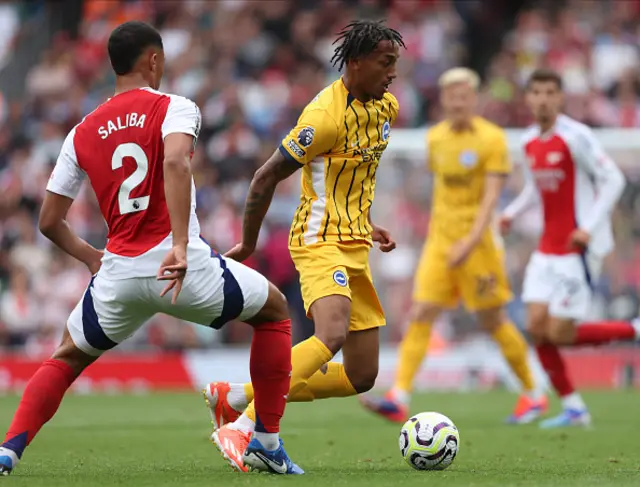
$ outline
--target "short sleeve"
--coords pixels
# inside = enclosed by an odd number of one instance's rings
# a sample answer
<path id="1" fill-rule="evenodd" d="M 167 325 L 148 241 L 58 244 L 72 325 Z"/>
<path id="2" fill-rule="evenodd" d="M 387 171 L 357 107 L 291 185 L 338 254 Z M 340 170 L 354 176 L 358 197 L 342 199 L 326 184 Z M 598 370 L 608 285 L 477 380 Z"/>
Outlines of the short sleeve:
<path id="1" fill-rule="evenodd" d="M 193 136 L 196 141 L 200 132 L 201 124 L 201 114 L 197 105 L 189 99 L 180 96 L 170 95 L 171 99 L 162 126 L 162 137 L 164 139 L 168 135 L 172 133 L 183 133 Z"/>
<path id="2" fill-rule="evenodd" d="M 389 110 L 391 119 L 390 122 L 393 125 L 397 118 L 399 113 L 399 104 L 396 97 L 390 93 L 388 93 L 389 103 Z"/>
<path id="3" fill-rule="evenodd" d="M 434 170 L 434 166 L 432 161 L 432 157 L 429 156 L 432 154 L 431 141 L 431 135 L 430 137 L 431 132 L 432 131 L 428 130 L 425 136 L 425 159 L 427 167 L 429 171 L 433 171 Z"/>
<path id="4" fill-rule="evenodd" d="M 86 176 L 85 172 L 81 169 L 78 163 L 74 144 L 75 134 L 75 127 L 67 136 L 64 142 L 52 173 L 46 188 L 47 191 L 74 199 L 76 198 L 80 190 L 82 184 Z"/>
<path id="5" fill-rule="evenodd" d="M 485 165 L 485 172 L 490 173 L 506 174 L 510 173 L 512 168 L 509 155 L 506 137 L 504 131 L 500 130 L 492 137 L 487 145 L 487 155 Z"/>
<path id="6" fill-rule="evenodd" d="M 319 155 L 329 152 L 335 145 L 338 135 L 338 129 L 336 124 L 332 117 L 323 109 L 314 109 L 310 110 L 305 110 L 300 117 L 296 125 L 283 140 L 279 148 L 281 153 L 286 157 L 303 165 L 310 162 Z"/>

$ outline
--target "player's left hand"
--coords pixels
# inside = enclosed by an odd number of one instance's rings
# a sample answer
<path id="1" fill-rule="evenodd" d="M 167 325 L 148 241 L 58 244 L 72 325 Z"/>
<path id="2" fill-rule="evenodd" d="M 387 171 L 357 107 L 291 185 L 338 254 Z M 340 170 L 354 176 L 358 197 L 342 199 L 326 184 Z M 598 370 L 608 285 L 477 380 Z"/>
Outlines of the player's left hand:
<path id="1" fill-rule="evenodd" d="M 373 241 L 379 243 L 379 249 L 383 252 L 388 253 L 396 248 L 396 242 L 392 238 L 389 231 L 382 227 L 373 224 L 372 239 Z"/>
<path id="2" fill-rule="evenodd" d="M 456 267 L 464 263 L 469 256 L 475 245 L 473 241 L 469 239 L 462 239 L 453 244 L 450 250 L 448 258 L 448 263 L 451 268 Z"/>
<path id="3" fill-rule="evenodd" d="M 586 231 L 579 229 L 575 229 L 571 234 L 569 240 L 569 247 L 573 249 L 584 250 L 588 247 L 590 240 L 590 234 Z"/>
<path id="4" fill-rule="evenodd" d="M 160 297 L 164 297 L 169 291 L 173 290 L 172 300 L 172 304 L 176 304 L 177 300 L 182 288 L 182 286 L 187 270 L 186 246 L 182 246 L 178 245 L 173 247 L 165 257 L 162 262 L 157 275 L 157 279 L 161 281 L 170 281 L 160 293 Z"/>
<path id="5" fill-rule="evenodd" d="M 234 247 L 224 254 L 224 258 L 225 257 L 232 259 L 238 262 L 242 262 L 252 255 L 252 254 L 256 247 L 249 246 L 243 243 L 237 243 Z"/>

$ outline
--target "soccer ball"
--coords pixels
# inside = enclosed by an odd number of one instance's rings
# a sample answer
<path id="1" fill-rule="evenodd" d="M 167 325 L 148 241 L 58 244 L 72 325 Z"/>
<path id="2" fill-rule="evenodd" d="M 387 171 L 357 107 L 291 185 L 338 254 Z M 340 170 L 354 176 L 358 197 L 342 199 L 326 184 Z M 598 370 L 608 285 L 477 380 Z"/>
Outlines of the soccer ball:
<path id="1" fill-rule="evenodd" d="M 400 452 L 407 463 L 412 467 L 418 470 L 444 470 L 453 462 L 457 454 L 459 446 L 459 433 L 457 428 L 449 418 L 436 412 L 424 412 L 411 417 L 403 426 L 400 433 L 399 442 Z"/>

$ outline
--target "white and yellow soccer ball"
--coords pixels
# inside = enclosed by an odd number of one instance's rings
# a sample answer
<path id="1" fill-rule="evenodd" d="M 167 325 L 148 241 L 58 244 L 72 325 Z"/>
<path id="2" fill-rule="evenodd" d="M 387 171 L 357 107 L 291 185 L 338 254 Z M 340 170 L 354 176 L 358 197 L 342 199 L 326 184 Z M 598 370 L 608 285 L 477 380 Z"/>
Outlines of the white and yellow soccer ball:
<path id="1" fill-rule="evenodd" d="M 399 445 L 402 456 L 409 465 L 418 470 L 444 470 L 453 462 L 458 452 L 460 439 L 458 430 L 454 423 L 447 417 L 437 412 L 424 412 L 413 416 L 402 427 L 399 439 Z"/>

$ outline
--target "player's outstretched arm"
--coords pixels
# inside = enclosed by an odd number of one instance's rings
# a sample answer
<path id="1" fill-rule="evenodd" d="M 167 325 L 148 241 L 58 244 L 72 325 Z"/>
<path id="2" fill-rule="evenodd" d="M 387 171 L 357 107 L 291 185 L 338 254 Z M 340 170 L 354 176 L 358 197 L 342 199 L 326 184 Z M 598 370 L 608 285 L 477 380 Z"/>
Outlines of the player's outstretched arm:
<path id="1" fill-rule="evenodd" d="M 286 157 L 279 148 L 256 172 L 251 182 L 245 205 L 243 224 L 242 241 L 225 255 L 238 261 L 244 260 L 255 250 L 261 226 L 272 200 L 277 184 L 290 176 L 303 166 L 293 159 Z"/>
<path id="2" fill-rule="evenodd" d="M 73 199 L 47 190 L 39 217 L 39 228 L 42 234 L 67 253 L 85 264 L 93 274 L 97 273 L 100 267 L 103 252 L 93 247 L 87 242 L 76 235 L 71 229 L 66 219 L 67 213 L 73 202 Z"/>

